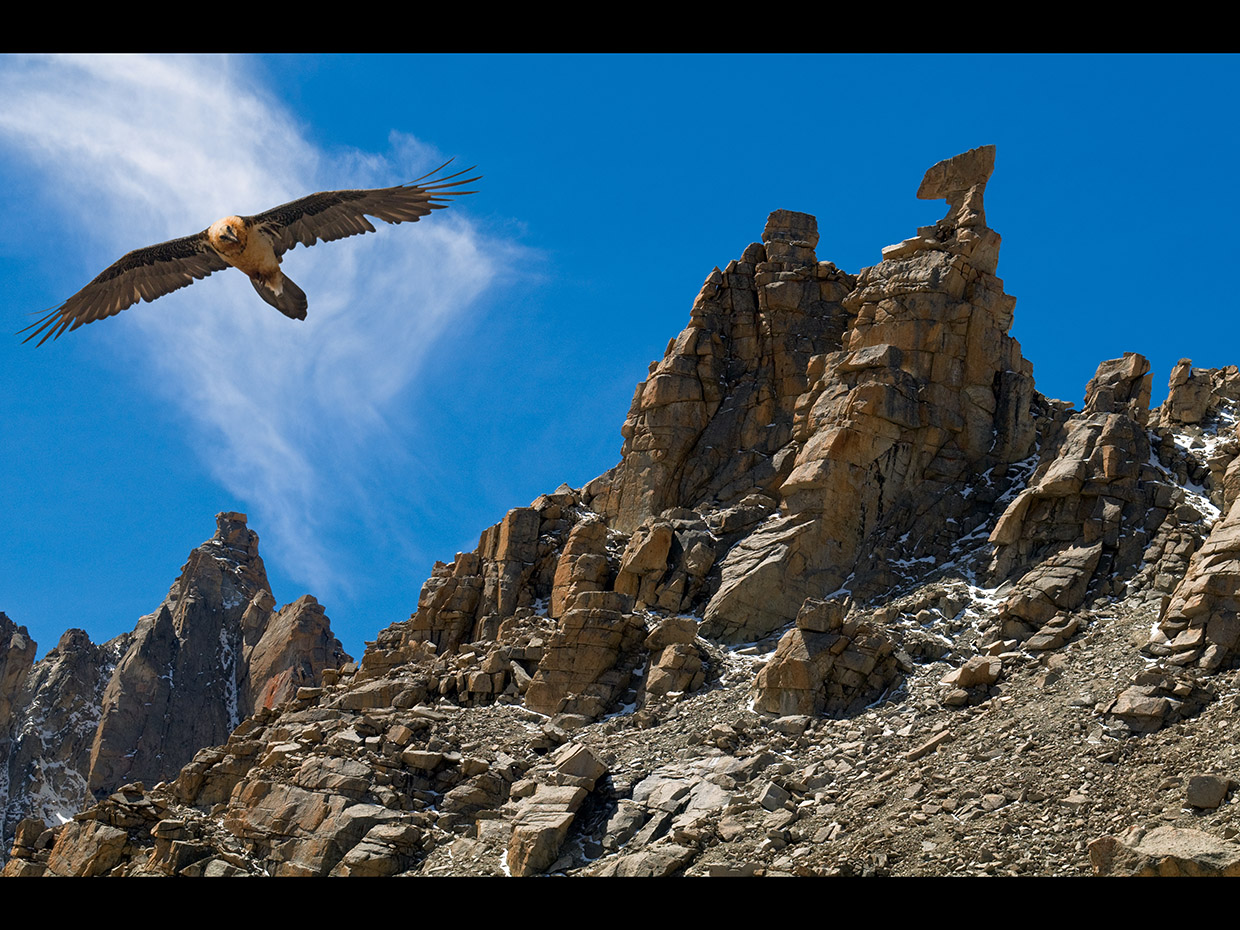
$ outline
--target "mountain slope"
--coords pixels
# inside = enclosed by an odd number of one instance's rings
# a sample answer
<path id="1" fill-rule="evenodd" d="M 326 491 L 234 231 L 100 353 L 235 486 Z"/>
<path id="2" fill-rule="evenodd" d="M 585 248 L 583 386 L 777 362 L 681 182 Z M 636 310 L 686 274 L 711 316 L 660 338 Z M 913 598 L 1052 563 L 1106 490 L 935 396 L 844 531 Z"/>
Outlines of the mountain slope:
<path id="1" fill-rule="evenodd" d="M 1149 363 L 1135 352 L 1100 364 L 1081 411 L 1042 396 L 1010 330 L 1015 304 L 996 274 L 1001 237 L 987 226 L 983 198 L 996 153 L 984 146 L 931 167 L 917 196 L 948 201 L 946 217 L 885 252 L 881 263 L 852 275 L 817 257 L 814 217 L 780 209 L 739 259 L 710 273 L 682 331 L 634 392 L 619 465 L 578 490 L 562 485 L 483 532 L 477 549 L 436 565 L 412 616 L 381 631 L 362 658 L 244 719 L 221 745 L 200 750 L 168 785 L 126 785 L 59 828 L 24 820 L 5 874 L 368 875 L 417 874 L 1039 874 L 1216 868 L 1240 826 L 1216 790 L 1236 764 L 1231 731 L 1240 570 L 1236 370 L 1175 369 L 1169 401 L 1151 414 Z"/>

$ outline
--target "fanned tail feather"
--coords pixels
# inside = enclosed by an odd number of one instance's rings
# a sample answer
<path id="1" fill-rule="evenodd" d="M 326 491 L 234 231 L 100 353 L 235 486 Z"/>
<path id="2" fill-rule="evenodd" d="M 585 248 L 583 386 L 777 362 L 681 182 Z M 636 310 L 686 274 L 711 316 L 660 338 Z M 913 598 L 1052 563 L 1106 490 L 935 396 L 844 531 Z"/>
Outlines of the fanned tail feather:
<path id="1" fill-rule="evenodd" d="M 282 275 L 282 291 L 278 296 L 257 278 L 250 278 L 253 287 L 263 300 L 291 319 L 304 320 L 307 315 L 308 301 L 304 291 L 286 275 Z"/>

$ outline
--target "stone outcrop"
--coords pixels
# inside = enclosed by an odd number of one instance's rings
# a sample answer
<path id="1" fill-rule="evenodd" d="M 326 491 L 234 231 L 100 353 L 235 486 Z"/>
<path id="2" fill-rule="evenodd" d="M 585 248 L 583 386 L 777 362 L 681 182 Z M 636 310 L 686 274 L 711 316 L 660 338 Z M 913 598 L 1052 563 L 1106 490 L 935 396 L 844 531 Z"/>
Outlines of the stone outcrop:
<path id="1" fill-rule="evenodd" d="M 1240 648 L 1240 513 L 1234 504 L 1225 517 L 1219 521 L 1201 547 L 1193 556 L 1183 580 L 1175 590 L 1165 612 L 1153 632 L 1148 649 L 1153 653 L 1173 657 L 1177 665 L 1192 663 L 1212 671 L 1234 660 Z"/>
<path id="2" fill-rule="evenodd" d="M 622 462 L 594 488 L 604 497 L 594 505 L 618 531 L 629 533 L 669 508 L 736 503 L 749 494 L 775 491 L 792 465 L 790 442 L 797 400 L 807 387 L 807 364 L 813 356 L 837 349 L 848 315 L 841 302 L 853 287 L 853 278 L 813 254 L 819 236 L 814 217 L 779 209 L 769 217 L 762 242 L 749 245 L 738 260 L 711 272 L 693 305 L 688 327 L 670 343 L 662 361 L 652 364 L 649 378 L 638 386 L 623 428 Z"/>
<path id="3" fill-rule="evenodd" d="M 1156 488 L 1157 497 L 1149 515 L 1165 513 L 1164 523 L 1143 557 L 1153 567 L 1145 571 L 1145 583 L 1162 594 L 1161 610 L 1142 651 L 1157 662 L 1134 677 L 1112 700 L 1100 703 L 1096 709 L 1115 725 L 1136 733 L 1148 733 L 1195 715 L 1216 696 L 1208 676 L 1237 662 L 1240 625 L 1236 620 L 1240 588 L 1240 545 L 1237 534 L 1240 518 L 1234 507 L 1240 482 L 1240 444 L 1234 430 L 1240 408 L 1240 377 L 1233 365 L 1223 369 L 1199 369 L 1183 358 L 1171 373 L 1168 399 L 1150 415 L 1150 438 L 1156 446 L 1156 464 L 1165 471 L 1167 483 Z"/>
<path id="4" fill-rule="evenodd" d="M 217 517 L 217 535 L 193 552 L 160 608 L 139 622 L 105 689 L 87 779 L 91 791 L 99 792 L 128 781 L 156 781 L 173 776 L 201 746 L 219 744 L 256 706 L 303 683 L 316 684 L 323 668 L 338 666 L 349 659 L 331 635 L 321 608 L 309 597 L 273 614 L 274 603 L 258 548 L 258 535 L 247 528 L 244 514 L 224 513 Z"/>
<path id="5" fill-rule="evenodd" d="M 791 469 L 776 487 L 780 512 L 733 548 L 723 561 L 721 587 L 704 612 L 709 635 L 733 641 L 764 635 L 793 619 L 805 598 L 836 590 L 852 575 L 854 594 L 886 581 L 883 565 L 875 564 L 874 551 L 902 539 L 912 541 L 905 553 L 914 559 L 949 540 L 950 527 L 969 524 L 973 503 L 961 492 L 982 473 L 1014 463 L 1030 453 L 1035 437 L 1032 368 L 1009 333 L 1014 303 L 993 273 L 999 237 L 984 226 L 981 195 L 993 164 L 993 148 L 987 146 L 932 167 L 919 195 L 948 198 L 951 209 L 939 225 L 885 253 L 882 263 L 862 271 L 840 304 L 849 321 L 839 344 L 812 358 L 807 369 L 807 388 L 796 400 Z"/>
<path id="6" fill-rule="evenodd" d="M 698 623 L 693 617 L 675 616 L 660 621 L 648 635 L 643 645 L 651 655 L 643 678 L 642 703 L 648 703 L 678 693 L 696 691 L 704 685 L 709 659 L 708 653 L 697 644 Z"/>
<path id="7" fill-rule="evenodd" d="M 901 663 L 886 632 L 874 623 L 846 617 L 847 607 L 839 601 L 825 601 L 811 598 L 806 601 L 797 617 L 795 627 L 781 637 L 772 658 L 757 676 L 755 709 L 780 716 L 829 714 L 833 716 L 857 710 L 876 699 L 900 681 Z M 903 656 L 904 671 L 911 671 L 909 660 Z"/>
<path id="8" fill-rule="evenodd" d="M 530 778 L 512 792 L 517 803 L 512 833 L 505 855 L 506 866 L 513 876 L 540 874 L 553 864 L 581 806 L 606 771 L 605 767 L 587 747 L 566 743 L 551 758 L 553 769 L 543 781 Z"/>
<path id="9" fill-rule="evenodd" d="M 1154 427 L 1169 427 L 1178 424 L 1200 424 L 1221 413 L 1234 424 L 1234 415 L 1230 411 L 1228 402 L 1240 402 L 1240 369 L 1233 365 L 1220 369 L 1194 368 L 1188 358 L 1179 361 L 1170 376 L 1168 398 L 1150 417 Z"/>
<path id="10" fill-rule="evenodd" d="M 990 571 L 997 580 L 1011 579 L 1015 587 L 1000 610 L 1002 636 L 1026 639 L 1063 611 L 1073 610 L 1083 602 L 1091 580 L 1097 575 L 1109 579 L 1137 566 L 1152 536 L 1168 513 L 1171 490 L 1149 463 L 1150 449 L 1146 428 L 1150 391 L 1149 365 L 1144 357 L 1130 352 L 1122 358 L 1102 363 L 1087 387 L 1083 413 L 1068 418 L 1061 435 L 1044 444 L 1043 460 L 1026 486 L 1001 515 L 989 537 L 996 548 Z"/>
<path id="11" fill-rule="evenodd" d="M 300 687 L 316 687 L 321 684 L 324 670 L 338 668 L 350 659 L 330 631 L 330 623 L 323 608 L 312 595 L 304 596 L 273 613 L 274 599 L 260 597 L 258 609 L 246 611 L 242 618 L 241 676 L 238 686 L 240 716 L 247 716 L 260 708 L 272 708 L 293 699 Z"/>
<path id="12" fill-rule="evenodd" d="M 1192 555 L 1146 645 L 1145 652 L 1176 666 L 1194 665 L 1210 672 L 1234 663 L 1240 646 L 1240 513 L 1235 506 L 1240 488 L 1240 443 L 1236 436 L 1237 416 L 1240 412 L 1240 373 L 1233 365 L 1223 369 L 1193 369 L 1189 360 L 1183 358 L 1171 374 L 1169 397 L 1153 415 L 1152 435 L 1159 441 L 1159 462 L 1174 473 L 1179 481 L 1201 492 L 1189 500 L 1182 500 L 1180 509 L 1191 514 L 1221 510 L 1205 540 L 1187 539 L 1176 553 L 1180 561 Z"/>
<path id="13" fill-rule="evenodd" d="M 616 592 L 593 592 L 580 595 L 574 602 L 576 606 L 565 615 L 551 640 L 525 695 L 526 706 L 543 714 L 570 713 L 596 717 L 608 708 L 628 685 L 636 658 L 631 663 L 621 661 L 626 654 L 633 654 L 645 638 L 645 627 L 626 610 L 631 604 L 624 595 Z"/>

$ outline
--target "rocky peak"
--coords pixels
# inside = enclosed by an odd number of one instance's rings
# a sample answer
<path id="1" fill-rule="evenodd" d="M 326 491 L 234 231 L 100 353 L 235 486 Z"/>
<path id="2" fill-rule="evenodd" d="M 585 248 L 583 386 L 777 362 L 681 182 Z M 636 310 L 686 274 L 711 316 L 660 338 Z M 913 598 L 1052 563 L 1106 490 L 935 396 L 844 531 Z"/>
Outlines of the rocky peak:
<path id="1" fill-rule="evenodd" d="M 818 262 L 814 251 L 818 238 L 814 217 L 781 209 L 770 215 L 761 243 L 753 243 L 722 271 L 715 267 L 694 302 L 687 328 L 669 344 L 663 360 L 652 364 L 649 378 L 638 386 L 623 429 L 622 461 L 606 481 L 605 497 L 593 503 L 615 529 L 628 533 L 670 507 L 718 509 L 755 493 L 768 497 L 767 512 L 774 507 L 773 493 L 792 466 L 790 443 L 798 398 L 807 388 L 807 364 L 813 356 L 838 349 L 848 316 L 840 301 L 852 289 L 853 279 L 828 262 Z"/>
<path id="2" fill-rule="evenodd" d="M 216 532 L 213 537 L 192 551 L 177 580 L 170 589 L 164 604 L 170 611 L 184 617 L 195 601 L 208 601 L 226 611 L 242 610 L 261 591 L 270 592 L 264 564 L 258 553 L 258 535 L 248 528 L 246 514 L 225 512 L 216 515 Z"/>
<path id="3" fill-rule="evenodd" d="M 883 260 L 904 258 L 922 250 L 939 250 L 965 256 L 977 270 L 993 274 L 997 267 L 1000 236 L 986 226 L 983 198 L 986 185 L 994 169 L 996 148 L 988 144 L 942 161 L 927 170 L 916 195 L 920 199 L 946 199 L 949 207 L 948 213 L 933 226 L 919 228 L 916 236 L 883 249 Z"/>
<path id="4" fill-rule="evenodd" d="M 1218 369 L 1194 368 L 1189 358 L 1180 359 L 1170 376 L 1168 397 L 1153 415 L 1155 425 L 1170 426 L 1174 424 L 1198 424 L 1221 411 L 1228 417 L 1230 406 L 1240 399 L 1240 369 L 1233 365 Z"/>
<path id="5" fill-rule="evenodd" d="M 0 611 L 0 742 L 7 739 L 13 719 L 14 708 L 29 671 L 30 664 L 38 646 L 29 636 L 28 630 L 23 626 L 19 626 Z"/>
<path id="6" fill-rule="evenodd" d="M 4 814 L 0 826 L 8 837 L 21 817 L 34 813 L 51 820 L 69 815 L 93 795 L 103 795 L 130 781 L 154 782 L 173 776 L 203 746 L 221 742 L 246 717 L 259 708 L 290 698 L 297 688 L 320 685 L 323 671 L 350 661 L 333 636 L 323 608 L 309 595 L 277 611 L 258 549 L 258 535 L 248 528 L 245 514 L 228 512 L 217 515 L 215 535 L 191 552 L 163 602 L 152 614 L 140 618 L 134 630 L 103 645 L 94 645 L 83 630 L 68 630 L 55 648 L 31 668 L 35 644 L 19 645 L 25 630 L 10 632 L 8 652 L 0 653 L 0 714 L 8 695 L 11 743 L 0 747 L 0 769 L 8 776 L 0 785 L 12 786 L 0 800 Z"/>
<path id="7" fill-rule="evenodd" d="M 1143 427 L 1147 424 L 1149 416 L 1149 402 L 1151 394 L 1151 380 L 1148 360 L 1136 353 L 1125 353 L 1122 358 L 1101 363 L 1094 377 L 1087 383 L 1084 410 L 1085 415 L 1121 413 L 1131 418 Z"/>
<path id="8" fill-rule="evenodd" d="M 804 599 L 845 585 L 862 594 L 890 585 L 888 547 L 904 540 L 899 558 L 920 558 L 952 541 L 944 531 L 953 526 L 965 533 L 984 519 L 983 496 L 967 499 L 959 491 L 984 473 L 1004 469 L 1028 455 L 1035 439 L 1032 366 L 1021 357 L 1019 344 L 1008 335 L 1015 300 L 1003 292 L 1002 281 L 993 276 L 999 239 L 985 227 L 980 195 L 993 165 L 993 148 L 975 150 L 933 167 L 918 195 L 949 198 L 948 220 L 885 252 L 881 264 L 862 270 L 840 304 L 847 324 L 835 349 L 809 359 L 806 387 L 796 400 L 796 427 L 783 453 L 793 466 L 776 485 L 779 513 L 732 549 L 721 566 L 721 587 L 705 610 L 706 626 L 712 636 L 738 640 L 763 635 L 794 619 Z"/>

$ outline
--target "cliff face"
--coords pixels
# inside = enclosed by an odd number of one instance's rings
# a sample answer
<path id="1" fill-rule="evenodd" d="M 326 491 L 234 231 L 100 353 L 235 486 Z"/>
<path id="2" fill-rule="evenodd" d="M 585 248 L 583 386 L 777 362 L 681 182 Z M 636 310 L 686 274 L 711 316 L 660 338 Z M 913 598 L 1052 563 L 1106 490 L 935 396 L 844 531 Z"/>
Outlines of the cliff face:
<path id="1" fill-rule="evenodd" d="M 1168 403 L 1151 413 L 1149 363 L 1135 352 L 1100 364 L 1080 411 L 1040 395 L 1011 328 L 1015 303 L 996 274 L 1001 237 L 988 227 L 982 199 L 996 153 L 984 146 L 932 166 L 917 196 L 948 201 L 947 214 L 854 275 L 818 259 L 815 218 L 780 209 L 738 259 L 709 274 L 684 329 L 635 390 L 618 466 L 578 490 L 562 485 L 483 532 L 477 549 L 436 565 L 410 618 L 380 631 L 358 666 L 330 669 L 331 649 L 284 647 L 294 628 L 321 645 L 327 624 L 310 598 L 274 614 L 250 531 L 223 514 L 217 539 L 197 551 L 163 606 L 116 648 L 82 780 L 90 787 L 171 776 L 173 755 L 207 743 L 167 786 L 126 786 L 55 830 L 32 818 L 20 824 L 6 874 L 619 874 L 803 874 L 1088 871 L 1087 841 L 1157 813 L 1177 819 L 1158 795 L 1184 787 L 1161 773 L 1231 765 L 1225 693 L 1240 649 L 1240 444 L 1235 435 L 1240 388 L 1238 372 L 1177 366 Z M 1140 833 L 1097 845 L 1096 869 L 1150 861 L 1163 837 Z M 166 720 L 193 703 L 177 691 L 190 680 L 211 696 L 192 739 L 176 744 Z M 1226 829 L 1231 815 L 1193 781 L 1186 800 Z M 0 666 L 1 697 L 22 690 L 20 662 Z"/>
<path id="2" fill-rule="evenodd" d="M 133 780 L 153 783 L 174 776 L 199 748 L 221 742 L 256 709 L 286 700 L 300 687 L 320 684 L 322 671 L 350 661 L 332 635 L 321 607 L 308 596 L 276 612 L 258 547 L 258 536 L 247 528 L 244 514 L 220 513 L 215 536 L 193 551 L 165 600 L 154 613 L 140 619 L 134 631 L 102 645 L 94 645 L 83 630 L 69 630 L 40 662 L 32 664 L 35 645 L 19 630 L 8 631 L 9 646 L 0 663 L 0 720 L 10 737 L 0 759 L 6 777 L 0 807 L 4 837 L 11 839 L 17 823 L 30 814 L 55 822 L 67 819 L 89 801 Z"/>

